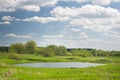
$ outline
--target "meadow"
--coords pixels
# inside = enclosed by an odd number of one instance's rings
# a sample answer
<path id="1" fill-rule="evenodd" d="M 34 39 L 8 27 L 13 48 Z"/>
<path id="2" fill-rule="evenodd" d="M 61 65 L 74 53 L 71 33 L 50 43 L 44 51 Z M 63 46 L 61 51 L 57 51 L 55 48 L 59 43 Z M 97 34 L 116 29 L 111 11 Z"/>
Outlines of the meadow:
<path id="1" fill-rule="evenodd" d="M 92 56 L 88 57 L 72 56 L 59 56 L 49 57 L 37 56 L 34 54 L 19 54 L 20 58 L 19 60 L 11 59 L 8 56 L 10 55 L 6 54 L 0 54 L 0 80 L 119 80 L 120 78 L 120 57 L 112 57 L 108 56 L 104 57 L 98 57 Z M 88 62 L 99 63 L 103 63 L 107 65 L 104 65 L 95 67 L 83 68 L 41 68 L 23 67 L 19 67 L 13 66 L 13 64 L 24 63 L 29 63 L 32 62 Z"/>

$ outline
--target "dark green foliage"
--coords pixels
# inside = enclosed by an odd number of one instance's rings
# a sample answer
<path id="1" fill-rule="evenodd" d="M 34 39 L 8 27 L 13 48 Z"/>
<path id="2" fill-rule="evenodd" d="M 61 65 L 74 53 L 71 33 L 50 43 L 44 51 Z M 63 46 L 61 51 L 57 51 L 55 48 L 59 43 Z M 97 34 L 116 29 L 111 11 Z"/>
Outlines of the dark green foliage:
<path id="1" fill-rule="evenodd" d="M 85 50 L 81 50 L 79 51 L 80 55 L 81 56 L 83 57 L 92 56 L 92 55 L 89 51 Z"/>
<path id="2" fill-rule="evenodd" d="M 73 49 L 71 52 L 72 55 L 74 56 L 78 56 L 79 54 L 79 50 L 77 49 Z"/>
<path id="3" fill-rule="evenodd" d="M 38 54 L 45 56 L 55 56 L 53 55 L 58 56 L 64 56 L 68 55 L 73 56 L 80 56 L 84 57 L 91 56 L 120 56 L 120 51 L 107 51 L 103 50 L 91 49 L 82 49 L 78 48 L 74 49 L 76 48 L 72 49 L 66 49 L 66 47 L 62 46 L 50 45 L 44 48 L 38 48 L 36 44 L 36 42 L 31 40 L 32 41 L 29 41 L 25 44 L 19 43 L 11 44 L 10 47 L 0 47 L 0 53 L 7 53 L 9 49 L 9 52 L 14 53 L 23 54 L 25 53 L 29 54 L 33 54 L 40 55 Z"/>
<path id="4" fill-rule="evenodd" d="M 8 58 L 18 60 L 20 60 L 20 56 L 18 54 L 14 53 L 9 53 L 8 56 Z"/>
<path id="5" fill-rule="evenodd" d="M 47 48 L 51 48 L 54 52 L 55 53 L 58 51 L 56 50 L 58 46 L 54 45 L 48 45 Z"/>
<path id="6" fill-rule="evenodd" d="M 67 51 L 66 47 L 62 46 L 50 45 L 46 47 L 52 49 L 55 55 L 58 56 L 62 56 L 67 55 Z"/>
<path id="7" fill-rule="evenodd" d="M 26 53 L 31 54 L 32 54 L 36 53 L 37 49 L 37 47 L 36 42 L 31 40 L 32 41 L 28 41 L 25 45 L 25 47 Z"/>
<path id="8" fill-rule="evenodd" d="M 54 56 L 54 52 L 51 48 L 45 47 L 47 48 L 41 48 L 39 49 L 38 54 L 42 55 L 46 57 L 50 57 Z"/>
<path id="9" fill-rule="evenodd" d="M 93 56 L 97 56 L 97 52 L 96 49 L 92 49 L 90 52 Z"/>
<path id="10" fill-rule="evenodd" d="M 93 56 L 120 56 L 120 51 L 109 51 L 99 50 L 93 49 L 94 50 L 90 51 L 92 55 L 93 53 Z"/>
<path id="11" fill-rule="evenodd" d="M 5 52 L 3 53 L 8 52 L 9 47 L 1 46 L 0 47 L 0 52 Z"/>
<path id="12" fill-rule="evenodd" d="M 56 49 L 55 55 L 59 56 L 63 56 L 67 55 L 67 51 L 66 47 L 62 46 L 58 46 Z"/>
<path id="13" fill-rule="evenodd" d="M 73 56 L 82 56 L 83 57 L 92 56 L 92 54 L 88 51 L 84 49 L 80 50 L 76 49 L 73 49 L 71 52 Z"/>
<path id="14" fill-rule="evenodd" d="M 41 54 L 39 55 L 48 56 L 46 57 L 51 56 L 55 56 L 53 55 L 59 56 L 63 56 L 67 55 L 67 49 L 63 46 L 50 45 L 44 48 L 39 48 L 37 54 L 35 55 Z"/>
<path id="15" fill-rule="evenodd" d="M 20 43 L 14 43 L 16 44 L 11 44 L 9 50 L 9 52 L 14 52 L 20 54 L 26 53 L 25 52 L 25 48 L 24 44 Z"/>
<path id="16" fill-rule="evenodd" d="M 120 51 L 113 51 L 109 52 L 109 55 L 112 56 L 120 56 Z"/>

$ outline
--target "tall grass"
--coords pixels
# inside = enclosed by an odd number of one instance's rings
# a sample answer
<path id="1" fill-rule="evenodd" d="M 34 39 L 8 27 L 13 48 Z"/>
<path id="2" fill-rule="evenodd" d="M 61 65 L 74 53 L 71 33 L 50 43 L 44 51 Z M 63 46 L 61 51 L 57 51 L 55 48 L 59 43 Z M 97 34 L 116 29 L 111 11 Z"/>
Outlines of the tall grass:
<path id="1" fill-rule="evenodd" d="M 42 56 L 28 55 L 26 54 L 22 55 L 18 55 L 22 58 L 20 60 L 12 59 L 13 58 L 8 58 L 8 54 L 0 54 L 0 80 L 119 80 L 120 78 L 120 57 L 89 57 L 69 56 L 63 56 L 51 57 L 47 57 L 47 58 Z M 31 62 L 58 62 L 56 61 L 67 62 L 65 61 L 70 62 L 70 61 L 74 62 L 76 61 L 92 62 L 105 63 L 106 65 L 94 67 L 86 68 L 39 68 L 21 67 L 16 67 L 11 65 L 16 63 Z"/>

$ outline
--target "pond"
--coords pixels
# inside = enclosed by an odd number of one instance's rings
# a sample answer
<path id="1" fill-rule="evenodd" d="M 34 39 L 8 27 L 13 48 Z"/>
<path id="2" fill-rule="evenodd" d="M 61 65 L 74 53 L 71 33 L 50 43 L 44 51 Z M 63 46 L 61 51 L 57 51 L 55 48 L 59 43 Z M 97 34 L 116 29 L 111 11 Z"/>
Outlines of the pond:
<path id="1" fill-rule="evenodd" d="M 94 63 L 84 62 L 85 63 L 81 62 L 46 62 L 48 63 L 45 62 L 43 63 L 29 63 L 19 64 L 15 64 L 15 66 L 19 66 L 30 67 L 35 67 L 48 68 L 84 68 L 96 66 L 105 65 L 103 64 Z"/>

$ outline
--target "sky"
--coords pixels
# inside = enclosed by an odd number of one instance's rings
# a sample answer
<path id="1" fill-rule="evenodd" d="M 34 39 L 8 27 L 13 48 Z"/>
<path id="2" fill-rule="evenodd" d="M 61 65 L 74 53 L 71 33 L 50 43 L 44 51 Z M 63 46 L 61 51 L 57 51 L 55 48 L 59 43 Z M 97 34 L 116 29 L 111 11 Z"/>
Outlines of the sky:
<path id="1" fill-rule="evenodd" d="M 36 41 L 37 45 L 40 47 L 50 45 L 52 44 L 57 45 L 62 45 L 67 47 L 68 48 L 91 48 L 107 50 L 120 50 L 120 0 L 0 0 L 0 46 L 9 46 L 10 44 L 17 43 L 25 43 L 30 40 L 32 40 Z"/>

